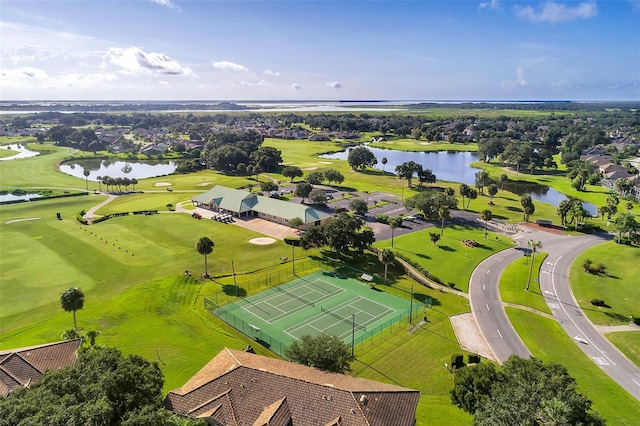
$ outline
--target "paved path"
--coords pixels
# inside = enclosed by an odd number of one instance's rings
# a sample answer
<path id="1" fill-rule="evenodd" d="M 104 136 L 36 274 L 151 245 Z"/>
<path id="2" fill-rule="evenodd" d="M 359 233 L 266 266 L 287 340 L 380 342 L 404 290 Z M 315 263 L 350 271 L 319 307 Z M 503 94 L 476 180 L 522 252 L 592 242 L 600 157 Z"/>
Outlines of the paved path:
<path id="1" fill-rule="evenodd" d="M 604 241 L 608 236 L 587 235 L 578 237 L 552 234 L 542 231 L 526 230 L 513 236 L 514 240 L 519 241 L 520 247 L 505 250 L 490 257 L 481 263 L 474 271 L 470 282 L 469 293 L 472 310 L 479 326 L 497 358 L 502 362 L 512 354 L 526 357 L 531 355 L 509 322 L 500 299 L 498 287 L 500 274 L 509 263 L 522 256 L 527 242 L 531 239 L 542 242 L 542 250 L 548 254 L 540 273 L 540 288 L 556 320 L 560 323 L 565 331 L 581 349 L 590 358 L 614 380 L 636 398 L 640 400 L 640 370 L 604 337 L 600 330 L 592 324 L 579 307 L 572 293 L 568 279 L 570 266 L 576 256 L 588 248 Z"/>

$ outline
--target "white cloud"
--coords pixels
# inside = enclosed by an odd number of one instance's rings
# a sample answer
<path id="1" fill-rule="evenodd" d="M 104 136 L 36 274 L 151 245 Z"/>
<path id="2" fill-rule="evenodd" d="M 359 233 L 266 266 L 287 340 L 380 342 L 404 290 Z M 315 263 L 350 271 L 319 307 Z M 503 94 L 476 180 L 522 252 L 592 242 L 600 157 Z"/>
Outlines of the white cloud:
<path id="1" fill-rule="evenodd" d="M 167 55 L 162 53 L 156 53 L 152 52 L 148 53 L 137 47 L 130 47 L 125 49 L 117 48 L 109 48 L 103 59 L 103 68 L 107 62 L 113 64 L 121 68 L 127 73 L 159 74 L 168 75 L 191 75 L 191 70 L 182 66 Z"/>
<path id="2" fill-rule="evenodd" d="M 521 88 L 529 86 L 529 82 L 525 79 L 524 75 L 524 71 L 523 67 L 519 66 L 516 70 L 516 80 L 511 80 L 503 81 L 500 85 L 502 89 L 508 90 L 512 90 L 517 88 Z"/>
<path id="3" fill-rule="evenodd" d="M 221 61 L 217 62 L 213 62 L 213 67 L 220 70 L 238 72 L 249 72 L 251 71 L 247 68 L 239 64 L 228 61 Z"/>
<path id="4" fill-rule="evenodd" d="M 538 12 L 532 6 L 514 6 L 514 12 L 519 18 L 529 20 L 533 22 L 539 22 L 560 23 L 572 21 L 576 19 L 589 19 L 595 17 L 598 13 L 596 2 L 584 2 L 572 7 L 552 1 L 547 1 Z"/>
<path id="5" fill-rule="evenodd" d="M 500 0 L 491 0 L 487 2 L 481 2 L 479 5 L 479 9 L 484 9 L 486 8 L 494 10 L 501 10 Z"/>
<path id="6" fill-rule="evenodd" d="M 326 83 L 327 86 L 335 89 L 339 89 L 343 86 L 338 82 L 337 81 L 333 82 L 330 82 Z"/>
<path id="7" fill-rule="evenodd" d="M 165 7 L 179 11 L 181 11 L 181 8 L 175 3 L 170 0 L 151 0 L 152 2 Z"/>
<path id="8" fill-rule="evenodd" d="M 67 87 L 84 88 L 113 88 L 113 83 L 119 79 L 114 73 L 101 73 L 81 74 L 69 72 L 65 72 L 54 75 L 49 75 L 46 71 L 32 67 L 21 67 L 23 68 L 5 69 L 0 70 L 0 82 L 4 88 L 19 89 L 23 90 L 36 91 L 44 88 L 49 89 L 58 89 Z"/>
<path id="9" fill-rule="evenodd" d="M 297 83 L 294 83 L 289 86 L 289 87 L 295 90 L 301 90 L 302 88 L 302 86 L 301 85 Z"/>
<path id="10" fill-rule="evenodd" d="M 264 74 L 273 76 L 277 77 L 280 77 L 281 75 L 279 72 L 275 72 L 271 70 L 268 69 L 264 71 Z"/>

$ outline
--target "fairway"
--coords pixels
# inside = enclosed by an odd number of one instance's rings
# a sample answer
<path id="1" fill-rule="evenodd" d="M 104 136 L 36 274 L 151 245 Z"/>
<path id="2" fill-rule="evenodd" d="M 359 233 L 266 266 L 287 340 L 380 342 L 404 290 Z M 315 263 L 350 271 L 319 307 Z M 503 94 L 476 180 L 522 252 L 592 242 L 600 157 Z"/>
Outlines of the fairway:
<path id="1" fill-rule="evenodd" d="M 409 317 L 409 313 L 424 309 L 417 301 L 411 302 L 383 292 L 374 290 L 369 286 L 327 271 L 320 271 L 272 288 L 247 298 L 222 306 L 209 299 L 205 303 L 208 310 L 240 331 L 276 352 L 282 354 L 291 343 L 305 335 L 315 336 L 325 333 L 337 336 L 348 344 L 361 342 L 386 328 L 392 324 Z"/>

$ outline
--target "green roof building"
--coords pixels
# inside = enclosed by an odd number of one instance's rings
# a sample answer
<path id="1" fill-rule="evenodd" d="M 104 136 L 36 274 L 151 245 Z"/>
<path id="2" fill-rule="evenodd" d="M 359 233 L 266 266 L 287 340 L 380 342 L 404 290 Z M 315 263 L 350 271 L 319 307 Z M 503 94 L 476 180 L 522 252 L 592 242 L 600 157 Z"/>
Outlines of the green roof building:
<path id="1" fill-rule="evenodd" d="M 230 214 L 236 217 L 257 217 L 288 226 L 291 219 L 298 217 L 305 223 L 299 228 L 304 229 L 321 224 L 333 215 L 304 205 L 258 195 L 250 192 L 217 185 L 205 193 L 190 198 L 195 206 L 209 209 L 218 212 Z"/>

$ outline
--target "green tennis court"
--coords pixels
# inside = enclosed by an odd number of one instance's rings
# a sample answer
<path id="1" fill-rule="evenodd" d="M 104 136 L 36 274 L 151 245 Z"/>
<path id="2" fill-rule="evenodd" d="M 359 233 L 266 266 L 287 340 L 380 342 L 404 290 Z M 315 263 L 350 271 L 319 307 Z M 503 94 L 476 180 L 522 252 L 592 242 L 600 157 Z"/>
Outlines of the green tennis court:
<path id="1" fill-rule="evenodd" d="M 372 288 L 366 284 L 340 276 L 328 271 L 318 271 L 238 301 L 222 306 L 209 301 L 207 309 L 237 329 L 278 353 L 282 353 L 295 340 L 306 334 L 314 336 L 323 333 L 336 335 L 349 344 L 361 341 L 402 320 L 408 321 L 410 309 L 415 313 L 426 308 L 416 301 L 412 302 Z"/>

